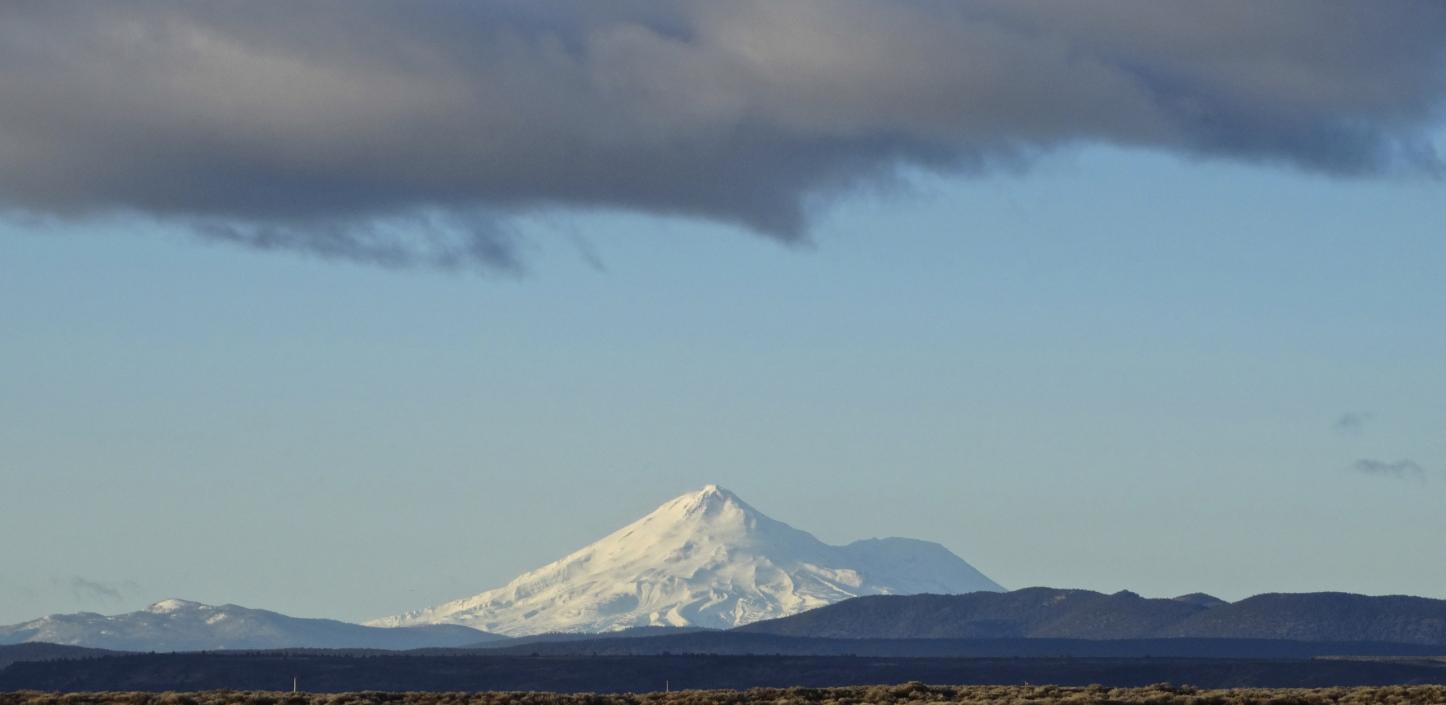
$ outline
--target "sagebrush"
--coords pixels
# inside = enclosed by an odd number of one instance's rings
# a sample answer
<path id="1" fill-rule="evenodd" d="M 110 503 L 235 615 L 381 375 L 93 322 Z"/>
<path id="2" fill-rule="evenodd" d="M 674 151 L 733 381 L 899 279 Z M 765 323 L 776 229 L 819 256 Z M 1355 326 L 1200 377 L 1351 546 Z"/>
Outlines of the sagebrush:
<path id="1" fill-rule="evenodd" d="M 862 687 L 684 691 L 625 694 L 567 694 L 530 692 L 431 693 L 427 692 L 363 692 L 320 694 L 257 691 L 149 692 L 90 692 L 82 693 L 20 692 L 0 693 L 0 705 L 920 705 L 924 704 L 1073 705 L 1314 705 L 1337 704 L 1382 705 L 1446 705 L 1446 685 L 1300 689 L 1241 689 L 1209 690 L 1163 684 L 1140 688 L 1032 686 L 930 686 L 914 682 L 900 685 Z"/>

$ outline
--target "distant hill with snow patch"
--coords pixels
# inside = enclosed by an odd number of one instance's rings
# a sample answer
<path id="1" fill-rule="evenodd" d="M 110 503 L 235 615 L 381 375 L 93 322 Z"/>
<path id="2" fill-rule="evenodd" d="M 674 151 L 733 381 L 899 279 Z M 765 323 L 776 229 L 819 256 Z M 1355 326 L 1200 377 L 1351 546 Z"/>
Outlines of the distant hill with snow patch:
<path id="1" fill-rule="evenodd" d="M 215 606 L 169 598 L 138 612 L 109 616 L 92 613 L 52 615 L 16 625 L 0 627 L 0 644 L 35 643 L 39 642 L 125 651 L 176 651 L 299 648 L 347 648 L 402 649 L 468 646 L 500 637 L 457 625 L 423 626 L 393 629 L 364 626 L 334 620 L 294 618 L 274 612 L 231 605 Z"/>

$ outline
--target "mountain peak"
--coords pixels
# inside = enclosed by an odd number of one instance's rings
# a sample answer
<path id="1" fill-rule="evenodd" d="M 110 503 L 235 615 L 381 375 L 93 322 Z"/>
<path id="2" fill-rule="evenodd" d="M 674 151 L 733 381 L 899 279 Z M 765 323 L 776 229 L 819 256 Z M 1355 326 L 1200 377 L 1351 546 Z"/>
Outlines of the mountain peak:
<path id="1" fill-rule="evenodd" d="M 699 505 L 704 506 L 734 504 L 739 505 L 748 509 L 752 509 L 734 493 L 715 484 L 709 484 L 698 490 L 680 496 L 673 501 L 681 501 L 691 505 Z"/>
<path id="2" fill-rule="evenodd" d="M 596 542 L 553 563 L 524 574 L 504 586 L 474 596 L 372 622 L 379 626 L 458 624 L 513 636 L 549 632 L 600 632 L 639 626 L 693 626 L 724 628 L 795 613 L 859 595 L 886 593 L 961 592 L 1002 589 L 942 546 L 904 539 L 831 546 L 800 530 L 766 516 L 723 487 L 713 484 L 673 498 L 643 517 Z"/>
<path id="3" fill-rule="evenodd" d="M 708 484 L 700 490 L 682 495 L 662 505 L 654 514 L 674 515 L 677 519 L 706 519 L 721 520 L 734 519 L 738 520 L 760 517 L 763 515 L 733 493 L 715 484 Z"/>
<path id="4" fill-rule="evenodd" d="M 148 606 L 144 611 L 154 614 L 166 614 L 205 607 L 207 606 L 197 602 L 174 598 L 170 598 L 159 601 Z"/>

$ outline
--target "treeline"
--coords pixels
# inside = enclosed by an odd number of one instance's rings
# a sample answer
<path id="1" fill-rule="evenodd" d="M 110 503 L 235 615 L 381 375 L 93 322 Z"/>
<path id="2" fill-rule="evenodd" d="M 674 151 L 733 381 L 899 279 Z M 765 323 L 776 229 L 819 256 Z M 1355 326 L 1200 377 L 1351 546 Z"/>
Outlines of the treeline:
<path id="1" fill-rule="evenodd" d="M 1139 688 L 1032 686 L 931 686 L 911 683 L 891 686 L 685 691 L 632 694 L 565 694 L 532 692 L 427 693 L 423 692 L 365 692 L 321 694 L 223 690 L 181 693 L 111 692 L 76 693 L 20 692 L 0 693 L 0 705 L 923 705 L 927 704 L 996 705 L 1437 705 L 1446 702 L 1446 686 L 1402 686 L 1304 689 L 1244 689 L 1208 690 L 1162 684 Z"/>

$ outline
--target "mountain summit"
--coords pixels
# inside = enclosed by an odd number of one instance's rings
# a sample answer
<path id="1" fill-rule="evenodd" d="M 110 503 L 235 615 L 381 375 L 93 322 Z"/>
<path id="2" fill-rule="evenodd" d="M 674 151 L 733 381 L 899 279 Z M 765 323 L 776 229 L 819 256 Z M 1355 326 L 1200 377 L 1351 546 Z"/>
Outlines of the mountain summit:
<path id="1" fill-rule="evenodd" d="M 554 632 L 600 632 L 645 625 L 726 628 L 789 615 L 861 595 L 1000 591 L 1001 587 L 939 544 L 903 538 L 871 539 L 840 546 L 827 545 L 810 534 L 768 517 L 720 486 L 709 485 L 698 491 L 677 497 L 624 528 L 553 563 L 521 575 L 503 587 L 444 604 L 370 622 L 376 626 L 458 624 L 510 636 Z"/>

